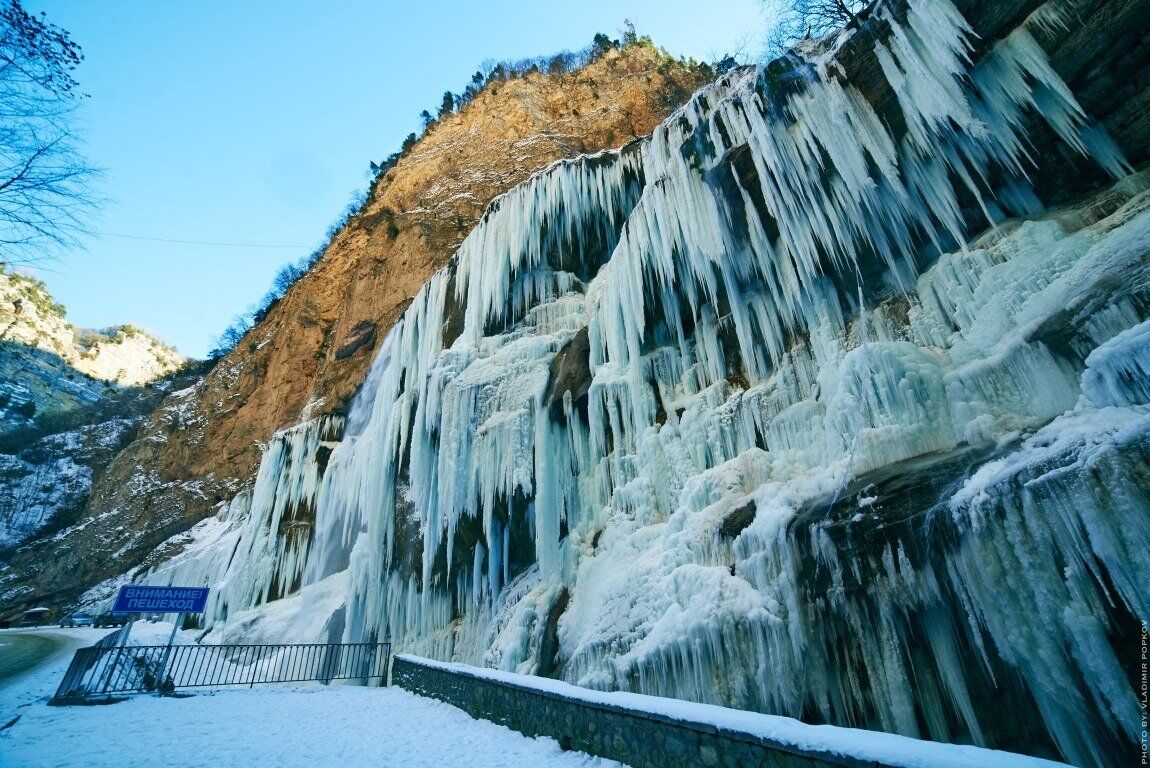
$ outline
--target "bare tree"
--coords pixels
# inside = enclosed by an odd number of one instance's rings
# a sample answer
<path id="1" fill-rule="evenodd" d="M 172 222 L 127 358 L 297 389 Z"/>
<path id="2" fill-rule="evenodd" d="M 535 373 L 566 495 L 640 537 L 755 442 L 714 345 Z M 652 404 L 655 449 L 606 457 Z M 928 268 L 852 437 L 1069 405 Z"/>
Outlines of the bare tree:
<path id="1" fill-rule="evenodd" d="M 95 173 L 77 150 L 77 139 L 69 123 L 81 96 L 72 73 L 83 59 L 82 52 L 66 31 L 26 11 L 18 0 L 0 0 L 0 257 L 9 262 L 33 261 L 60 246 L 73 244 L 94 201 L 90 185 Z"/>
<path id="2" fill-rule="evenodd" d="M 790 47 L 799 41 L 820 38 L 858 24 L 869 13 L 873 0 L 761 0 L 767 12 L 770 30 L 766 47 L 769 56 L 780 56 Z"/>

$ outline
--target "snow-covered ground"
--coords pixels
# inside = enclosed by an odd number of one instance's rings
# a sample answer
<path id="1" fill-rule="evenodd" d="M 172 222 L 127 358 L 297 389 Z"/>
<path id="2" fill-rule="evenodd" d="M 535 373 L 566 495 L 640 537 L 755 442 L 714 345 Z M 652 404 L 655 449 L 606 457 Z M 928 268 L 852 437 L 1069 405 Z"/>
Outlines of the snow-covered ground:
<path id="1" fill-rule="evenodd" d="M 134 766 L 308 766 L 371 766 L 500 768 L 620 765 L 578 752 L 563 752 L 555 740 L 530 738 L 493 723 L 473 719 L 459 709 L 394 688 L 369 688 L 348 686 L 227 690 L 181 698 L 141 696 L 111 706 L 55 707 L 46 706 L 72 654 L 62 654 L 0 690 L 0 762 L 5 768 L 67 766 L 126 768 Z M 80 634 L 92 642 L 100 636 L 93 630 L 61 630 L 71 637 Z M 141 630 L 150 635 L 161 633 L 162 624 Z"/>

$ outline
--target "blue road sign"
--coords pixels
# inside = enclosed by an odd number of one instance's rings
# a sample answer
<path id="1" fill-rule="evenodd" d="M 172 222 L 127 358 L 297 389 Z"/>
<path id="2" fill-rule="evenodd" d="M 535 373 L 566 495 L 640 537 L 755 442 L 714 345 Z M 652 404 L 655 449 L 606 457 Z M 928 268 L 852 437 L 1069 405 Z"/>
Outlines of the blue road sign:
<path id="1" fill-rule="evenodd" d="M 121 587 L 111 613 L 201 613 L 204 609 L 209 591 L 207 588 L 164 587 L 130 585 Z"/>

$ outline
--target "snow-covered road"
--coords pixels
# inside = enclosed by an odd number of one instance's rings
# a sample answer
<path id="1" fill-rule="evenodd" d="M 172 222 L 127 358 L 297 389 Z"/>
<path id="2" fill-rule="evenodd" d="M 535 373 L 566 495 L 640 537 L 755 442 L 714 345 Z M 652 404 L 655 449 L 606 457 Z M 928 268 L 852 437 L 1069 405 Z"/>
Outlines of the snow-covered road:
<path id="1" fill-rule="evenodd" d="M 21 675 L 69 648 L 68 640 L 56 636 L 52 633 L 29 632 L 7 633 L 0 637 L 0 685 Z"/>
<path id="2" fill-rule="evenodd" d="M 46 665 L 51 665 L 53 670 L 66 666 L 76 648 L 93 644 L 112 629 L 77 628 L 36 627 L 25 629 L 0 630 L 0 702 L 5 701 L 5 689 L 11 686 L 21 686 L 20 679 Z"/>
<path id="3" fill-rule="evenodd" d="M 47 707 L 71 654 L 62 654 L 0 689 L 0 762 L 5 768 L 67 766 L 110 768 L 163 765 L 169 768 L 212 766 L 308 766 L 427 768 L 537 768 L 620 765 L 581 753 L 561 751 L 556 740 L 530 738 L 493 723 L 473 719 L 459 709 L 393 688 L 368 688 L 348 686 L 227 690 L 179 699 L 142 696 L 110 706 Z"/>

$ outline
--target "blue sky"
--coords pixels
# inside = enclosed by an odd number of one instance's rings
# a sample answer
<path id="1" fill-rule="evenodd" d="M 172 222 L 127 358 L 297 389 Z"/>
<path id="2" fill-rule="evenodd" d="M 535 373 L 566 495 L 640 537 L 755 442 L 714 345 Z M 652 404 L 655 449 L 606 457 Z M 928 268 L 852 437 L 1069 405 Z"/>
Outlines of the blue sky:
<path id="1" fill-rule="evenodd" d="M 70 31 L 88 57 L 76 75 L 89 97 L 79 115 L 88 158 L 105 172 L 100 190 L 106 201 L 92 223 L 98 234 L 87 240 L 85 250 L 63 254 L 36 269 L 76 325 L 97 327 L 129 321 L 153 331 L 188 355 L 201 357 L 229 321 L 259 299 L 281 265 L 311 252 L 356 189 L 365 187 L 367 162 L 388 156 L 417 124 L 419 110 L 435 108 L 444 90 L 460 91 L 483 60 L 518 58 L 585 46 L 597 30 L 616 35 L 626 17 L 674 54 L 710 58 L 744 47 L 752 55 L 764 32 L 757 0 L 730 0 L 720 5 L 672 0 L 583 0 L 577 3 L 521 2 L 335 2 L 295 1 L 25 0 L 25 6 Z M 199 241 L 295 246 L 279 248 L 217 247 L 126 239 L 112 234 Z"/>

